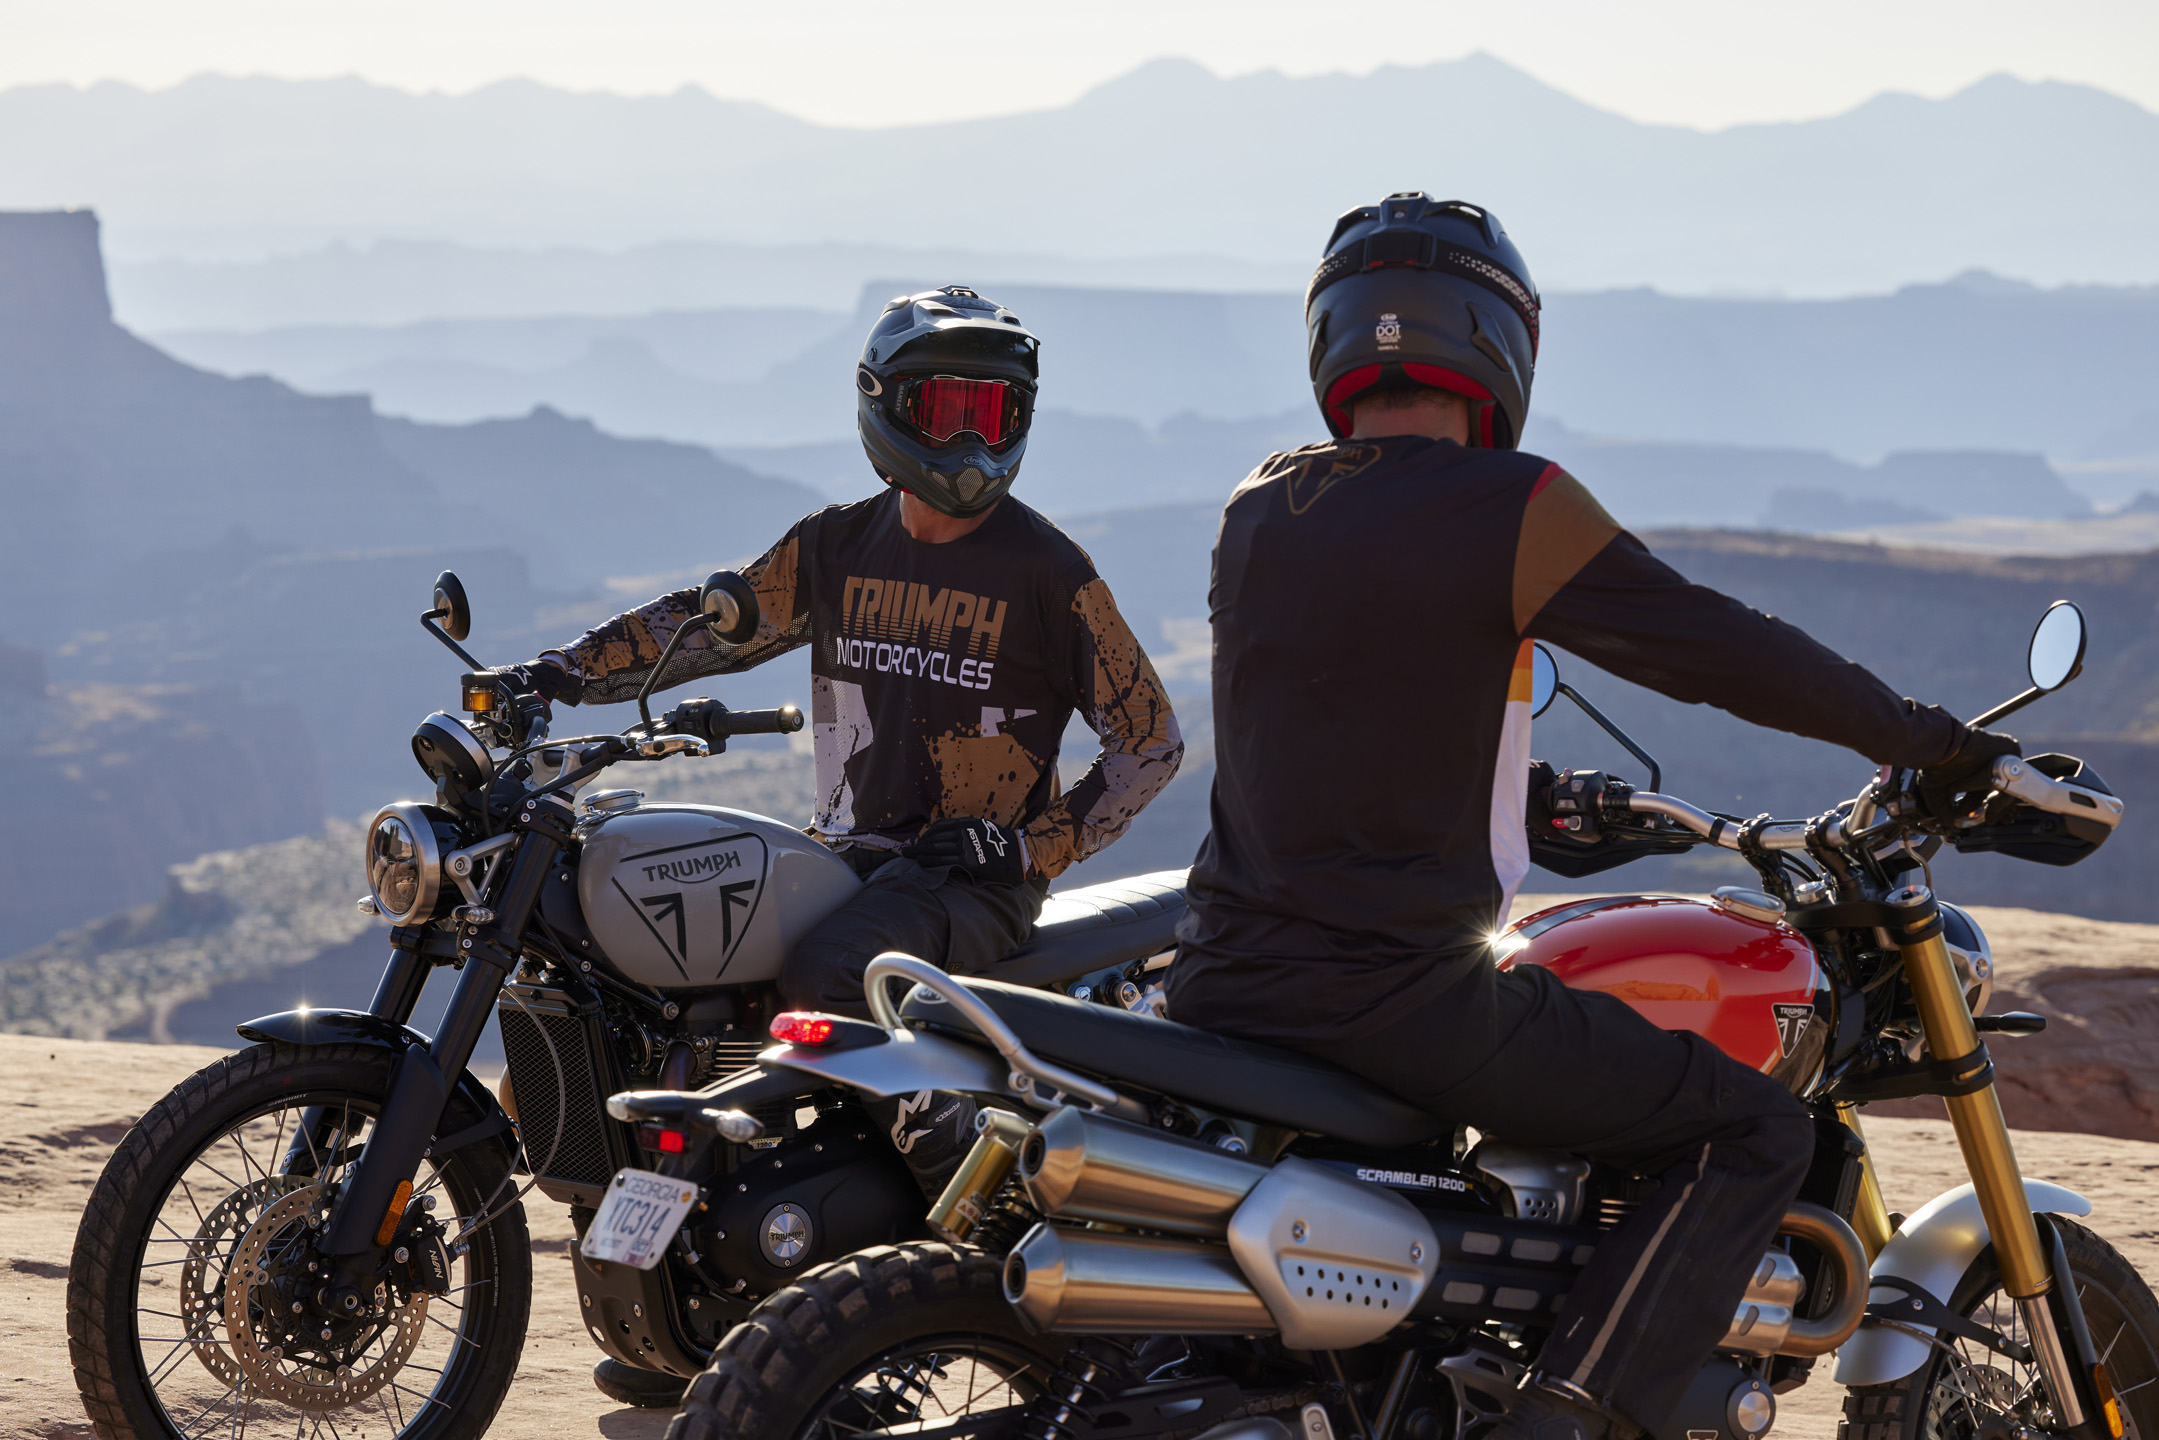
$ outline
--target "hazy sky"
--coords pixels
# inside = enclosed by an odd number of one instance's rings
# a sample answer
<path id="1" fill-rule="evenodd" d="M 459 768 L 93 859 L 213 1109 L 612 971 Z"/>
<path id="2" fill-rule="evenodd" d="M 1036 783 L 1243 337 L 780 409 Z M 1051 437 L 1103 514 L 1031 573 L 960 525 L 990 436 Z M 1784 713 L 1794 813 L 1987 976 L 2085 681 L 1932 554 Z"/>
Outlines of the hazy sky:
<path id="1" fill-rule="evenodd" d="M 1886 89 L 1941 96 L 1993 71 L 2092 83 L 2159 110 L 2159 5 L 2150 0 L 1398 0 L 1100 0 L 1058 4 L 994 0 L 403 0 L 0 0 L 0 84 L 117 79 L 158 88 L 202 71 L 306 77 L 354 74 L 411 89 L 463 90 L 519 74 L 573 88 L 652 94 L 690 83 L 832 124 L 876 125 L 1010 112 L 1063 104 L 1090 86 L 1160 55 L 1188 56 L 1225 75 L 1272 68 L 1299 74 L 1421 63 L 1485 49 L 1574 95 L 1638 119 L 1707 127 L 1835 113 Z"/>

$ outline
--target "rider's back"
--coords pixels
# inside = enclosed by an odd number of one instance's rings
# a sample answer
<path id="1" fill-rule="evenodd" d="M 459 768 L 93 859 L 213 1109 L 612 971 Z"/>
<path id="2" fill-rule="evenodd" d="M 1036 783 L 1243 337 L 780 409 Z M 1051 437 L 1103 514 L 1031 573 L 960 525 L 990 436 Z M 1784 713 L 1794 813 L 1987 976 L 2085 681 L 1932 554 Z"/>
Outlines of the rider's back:
<path id="1" fill-rule="evenodd" d="M 1850 746 L 1880 761 L 1930 765 L 1957 748 L 1963 730 L 1946 713 L 1914 705 L 1796 629 L 1677 575 L 1621 529 L 1571 475 L 1530 454 L 1397 436 L 1339 440 L 1271 457 L 1231 497 L 1218 538 L 1210 600 L 1214 638 L 1215 773 L 1210 831 L 1195 864 L 1172 1005 L 1214 1027 L 1262 1035 L 1333 1028 L 1452 981 L 1455 968 L 1492 932 L 1529 865 L 1524 825 L 1531 640 L 1548 639 L 1620 675 L 1684 701 L 1715 703 L 1747 719 Z"/>

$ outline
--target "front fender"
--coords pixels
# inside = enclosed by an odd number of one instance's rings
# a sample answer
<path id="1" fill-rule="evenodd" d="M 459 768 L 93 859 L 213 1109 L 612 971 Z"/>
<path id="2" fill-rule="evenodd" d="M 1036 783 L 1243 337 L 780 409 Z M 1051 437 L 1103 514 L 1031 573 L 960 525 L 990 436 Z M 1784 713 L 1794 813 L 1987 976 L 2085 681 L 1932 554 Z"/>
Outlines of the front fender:
<path id="1" fill-rule="evenodd" d="M 1991 1240 L 1973 1185 L 1964 1185 L 1938 1196 L 1907 1219 L 1870 1267 L 1873 1278 L 1892 1277 L 1919 1287 L 1946 1305 L 1960 1280 Z M 1848 1387 L 1880 1384 L 1899 1379 L 1918 1369 L 1932 1351 L 1929 1342 L 1910 1332 L 1865 1322 L 1838 1351 L 1834 1383 Z M 2084 1216 L 2091 1212 L 2091 1202 L 2075 1192 L 2048 1182 L 2026 1179 L 2024 1185 L 2032 1213 Z M 1870 1293 L 1869 1302 L 1897 1299 L 1901 1291 L 1887 1289 Z M 1930 1327 L 1915 1327 L 1931 1335 Z"/>
<path id="2" fill-rule="evenodd" d="M 396 1053 L 431 1045 L 430 1037 L 396 1021 L 358 1010 L 303 1008 L 248 1020 L 235 1028 L 242 1037 L 256 1042 L 311 1047 L 340 1044 L 359 1044 Z M 515 1164 L 517 1149 L 513 1125 L 493 1091 L 468 1069 L 461 1074 L 454 1088 L 452 1101 L 445 1109 L 445 1118 L 460 1115 L 459 1102 L 474 1119 L 439 1138 L 427 1153 L 439 1157 L 479 1141 L 494 1140 L 501 1147 L 506 1163 Z"/>

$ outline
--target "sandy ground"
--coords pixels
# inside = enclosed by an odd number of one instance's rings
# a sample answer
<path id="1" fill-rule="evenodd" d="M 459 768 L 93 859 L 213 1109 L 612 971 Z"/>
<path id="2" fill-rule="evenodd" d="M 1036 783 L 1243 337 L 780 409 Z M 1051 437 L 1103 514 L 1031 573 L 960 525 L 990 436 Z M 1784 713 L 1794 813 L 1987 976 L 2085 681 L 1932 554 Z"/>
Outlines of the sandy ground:
<path id="1" fill-rule="evenodd" d="M 64 1318 L 65 1280 L 80 1210 L 109 1151 L 135 1117 L 183 1076 L 221 1053 L 208 1049 L 0 1037 L 0 1239 L 0 1436 L 64 1440 L 90 1437 L 68 1365 Z M 620 1407 L 591 1388 L 588 1371 L 596 1356 L 575 1317 L 567 1217 L 559 1206 L 530 1203 L 537 1289 L 529 1338 L 519 1375 L 492 1433 L 508 1437 L 601 1436 L 621 1440 L 662 1435 L 669 1415 Z M 2077 1188 L 2095 1202 L 2093 1224 L 2148 1275 L 2159 1275 L 2159 1214 L 2148 1201 L 2159 1189 L 2159 1144 L 2077 1134 L 2020 1132 L 2016 1141 L 2026 1171 Z M 1880 1118 L 1869 1125 L 1891 1208 L 1907 1211 L 1964 1178 L 1945 1122 Z M 1833 1440 L 1842 1392 L 1820 1379 L 1784 1400 L 1777 1435 Z"/>

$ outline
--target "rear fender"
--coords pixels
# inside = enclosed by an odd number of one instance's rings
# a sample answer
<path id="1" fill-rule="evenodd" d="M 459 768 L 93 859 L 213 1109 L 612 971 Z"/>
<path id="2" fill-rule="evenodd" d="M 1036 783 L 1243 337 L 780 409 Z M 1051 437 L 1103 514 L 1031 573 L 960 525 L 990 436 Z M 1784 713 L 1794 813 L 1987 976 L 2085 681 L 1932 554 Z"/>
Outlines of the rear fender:
<path id="1" fill-rule="evenodd" d="M 431 1038 L 397 1021 L 359 1011 L 304 1008 L 257 1018 L 235 1027 L 242 1037 L 260 1043 L 285 1044 L 304 1048 L 340 1044 L 359 1044 L 397 1055 L 410 1048 L 427 1048 Z M 460 1075 L 444 1113 L 446 1122 L 467 1121 L 436 1140 L 427 1153 L 436 1158 L 485 1140 L 495 1144 L 506 1164 L 514 1165 L 518 1149 L 513 1126 L 492 1090 L 468 1069 Z"/>
<path id="2" fill-rule="evenodd" d="M 1907 1219 L 1870 1267 L 1874 1279 L 1894 1278 L 1946 1304 L 1974 1260 L 1992 1243 L 1973 1187 L 1968 1184 L 1938 1196 Z M 1933 1349 L 1928 1339 L 1868 1320 L 1838 1351 L 1834 1383 L 1848 1387 L 1882 1384 L 1905 1377 L 1919 1368 Z M 2091 1213 L 2091 1202 L 2075 1192 L 2044 1181 L 2025 1179 L 2024 1186 L 2032 1213 L 2083 1216 Z M 1869 1304 L 1903 1298 L 1903 1287 L 1881 1287 L 1870 1291 Z M 1930 1337 L 1936 1333 L 1932 1327 L 1916 1325 L 1912 1328 Z"/>
<path id="3" fill-rule="evenodd" d="M 793 1070 L 830 1084 L 849 1087 L 877 1097 L 912 1095 L 924 1089 L 999 1095 L 1010 1093 L 1011 1070 L 992 1049 L 961 1044 L 932 1034 L 904 1029 L 891 1033 L 886 1043 L 828 1051 L 809 1046 L 777 1045 L 759 1054 L 758 1062 L 761 1067 Z"/>

